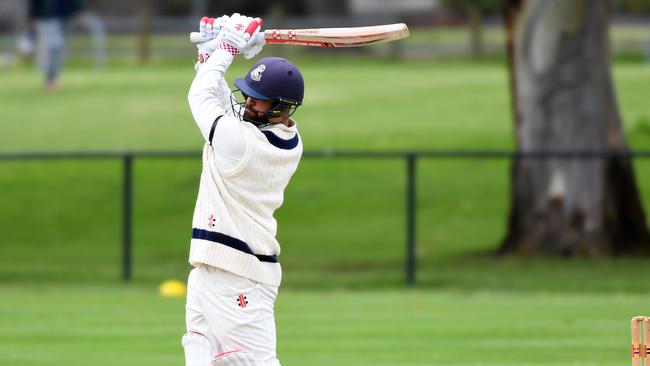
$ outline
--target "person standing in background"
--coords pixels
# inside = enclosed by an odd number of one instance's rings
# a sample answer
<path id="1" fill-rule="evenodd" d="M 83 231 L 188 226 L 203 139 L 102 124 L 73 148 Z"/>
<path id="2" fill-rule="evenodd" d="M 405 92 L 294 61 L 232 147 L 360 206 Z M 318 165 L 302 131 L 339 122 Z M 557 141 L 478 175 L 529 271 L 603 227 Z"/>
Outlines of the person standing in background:
<path id="1" fill-rule="evenodd" d="M 17 40 L 19 40 L 21 30 L 23 29 L 27 15 L 27 4 L 22 0 L 0 0 L 0 67 L 6 68 L 11 67 L 16 57 Z"/>
<path id="2" fill-rule="evenodd" d="M 59 89 L 58 79 L 62 65 L 65 48 L 65 22 L 82 9 L 83 5 L 83 0 L 30 0 L 29 7 L 29 13 L 30 25 L 35 30 L 36 40 L 36 53 L 37 63 L 45 79 L 45 86 L 48 91 L 55 91 Z"/>

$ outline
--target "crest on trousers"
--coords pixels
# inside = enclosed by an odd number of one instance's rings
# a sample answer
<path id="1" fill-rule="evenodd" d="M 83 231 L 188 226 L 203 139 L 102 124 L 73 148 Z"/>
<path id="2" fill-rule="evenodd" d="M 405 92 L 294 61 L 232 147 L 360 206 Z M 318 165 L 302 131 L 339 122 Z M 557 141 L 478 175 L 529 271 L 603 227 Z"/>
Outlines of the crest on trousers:
<path id="1" fill-rule="evenodd" d="M 240 294 L 237 299 L 237 303 L 239 307 L 244 308 L 248 305 L 248 301 L 246 296 L 242 294 Z"/>
<path id="2" fill-rule="evenodd" d="M 256 81 L 260 81 L 262 77 L 262 73 L 265 71 L 266 67 L 264 64 L 261 64 L 253 70 L 251 71 L 250 75 L 252 80 Z"/>

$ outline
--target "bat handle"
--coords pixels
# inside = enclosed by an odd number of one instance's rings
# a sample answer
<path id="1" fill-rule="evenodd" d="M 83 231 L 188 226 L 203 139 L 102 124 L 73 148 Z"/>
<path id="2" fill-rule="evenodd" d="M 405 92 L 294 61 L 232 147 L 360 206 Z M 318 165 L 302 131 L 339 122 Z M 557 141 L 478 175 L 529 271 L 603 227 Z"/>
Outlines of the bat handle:
<path id="1" fill-rule="evenodd" d="M 255 18 L 249 25 L 245 31 L 244 35 L 244 39 L 247 40 L 262 26 L 263 22 L 261 18 Z M 190 41 L 193 43 L 200 43 L 205 42 L 211 40 L 211 38 L 207 38 L 202 36 L 200 32 L 191 32 L 190 35 Z M 264 38 L 263 33 L 257 33 L 258 38 Z"/>
<path id="2" fill-rule="evenodd" d="M 203 36 L 202 35 L 202 34 L 198 32 L 191 32 L 190 35 L 190 41 L 193 43 L 200 43 L 205 42 L 210 40 L 211 39 Z"/>
<path id="3" fill-rule="evenodd" d="M 211 40 L 209 39 L 204 37 L 198 32 L 194 32 L 190 33 L 190 42 L 195 43 L 200 43 Z"/>
<path id="4" fill-rule="evenodd" d="M 193 43 L 201 43 L 206 42 L 211 40 L 213 38 L 207 38 L 202 36 L 201 33 L 197 32 L 194 32 L 190 33 L 190 41 Z M 257 38 L 259 43 L 265 39 L 265 34 L 262 32 L 260 32 L 256 34 L 256 38 Z"/>

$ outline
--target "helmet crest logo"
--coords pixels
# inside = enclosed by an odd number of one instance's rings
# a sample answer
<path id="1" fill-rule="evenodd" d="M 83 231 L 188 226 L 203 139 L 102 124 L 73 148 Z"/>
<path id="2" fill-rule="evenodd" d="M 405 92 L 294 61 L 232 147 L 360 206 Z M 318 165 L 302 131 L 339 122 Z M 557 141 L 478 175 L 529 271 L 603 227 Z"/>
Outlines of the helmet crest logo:
<path id="1" fill-rule="evenodd" d="M 261 64 L 253 70 L 251 71 L 250 75 L 252 80 L 256 81 L 260 81 L 262 77 L 262 73 L 265 71 L 266 67 L 264 64 Z"/>

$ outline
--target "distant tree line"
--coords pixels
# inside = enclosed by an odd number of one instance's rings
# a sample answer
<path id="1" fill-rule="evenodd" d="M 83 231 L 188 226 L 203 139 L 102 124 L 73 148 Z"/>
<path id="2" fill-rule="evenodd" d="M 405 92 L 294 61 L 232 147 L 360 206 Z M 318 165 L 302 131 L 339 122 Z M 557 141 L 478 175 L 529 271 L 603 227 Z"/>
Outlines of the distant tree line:
<path id="1" fill-rule="evenodd" d="M 229 14 L 235 12 L 257 15 L 270 13 L 279 8 L 284 12 L 288 14 L 305 14 L 307 10 L 306 1 L 286 0 L 278 0 L 274 1 L 262 0 L 223 0 L 215 1 L 205 0 L 206 14 Z M 152 7 L 156 14 L 172 16 L 183 16 L 190 15 L 192 7 L 192 0 L 150 0 Z"/>
<path id="2" fill-rule="evenodd" d="M 614 11 L 616 12 L 641 13 L 646 14 L 650 14 L 650 1 L 646 0 L 614 0 L 613 3 Z"/>
<path id="3" fill-rule="evenodd" d="M 166 16 L 186 16 L 191 14 L 195 4 L 203 3 L 207 14 L 219 14 L 237 12 L 256 15 L 267 14 L 278 11 L 288 15 L 306 15 L 312 12 L 320 14 L 341 14 L 347 12 L 349 0 L 332 0 L 328 1 L 304 0 L 223 0 L 216 1 L 210 0 L 141 0 L 137 2 L 130 0 L 87 0 L 88 4 L 101 12 L 109 10 L 114 14 L 129 14 L 140 5 L 147 4 L 152 8 L 154 14 Z M 461 17 L 466 17 L 478 12 L 481 16 L 493 16 L 501 15 L 506 0 L 442 0 L 442 7 L 452 14 Z M 622 13 L 650 15 L 650 0 L 611 0 L 613 13 Z"/>
<path id="4" fill-rule="evenodd" d="M 458 15 L 465 15 L 471 10 L 477 10 L 484 15 L 498 15 L 502 12 L 505 1 L 503 0 L 443 0 L 443 4 L 444 8 Z M 611 0 L 611 4 L 613 13 L 625 13 L 650 15 L 650 1 L 646 0 Z"/>

